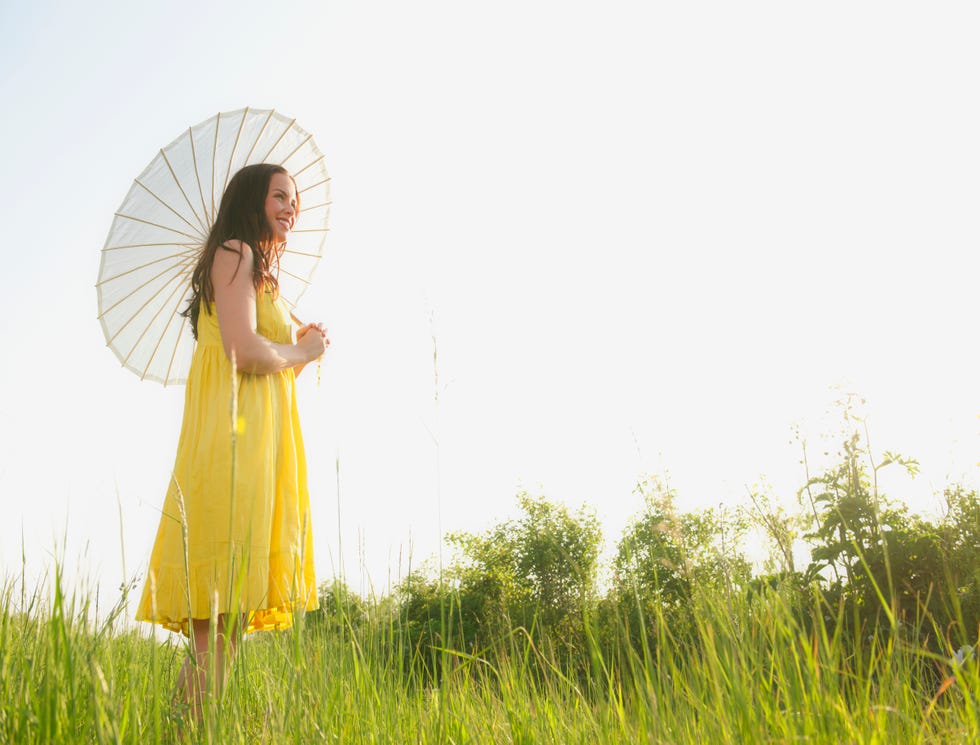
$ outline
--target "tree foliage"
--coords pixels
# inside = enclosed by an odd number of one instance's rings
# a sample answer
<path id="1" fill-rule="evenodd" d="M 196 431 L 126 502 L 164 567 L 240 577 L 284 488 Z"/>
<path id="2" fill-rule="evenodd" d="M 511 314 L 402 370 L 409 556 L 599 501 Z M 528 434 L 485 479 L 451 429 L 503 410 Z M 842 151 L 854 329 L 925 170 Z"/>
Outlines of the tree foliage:
<path id="1" fill-rule="evenodd" d="M 630 625 L 631 634 L 636 643 L 656 643 L 655 639 L 640 639 L 656 618 L 665 619 L 676 636 L 683 636 L 693 631 L 698 592 L 709 591 L 728 596 L 744 587 L 751 575 L 750 566 L 744 555 L 740 543 L 749 525 L 743 515 L 718 508 L 682 513 L 675 506 L 676 494 L 657 478 L 646 478 L 639 483 L 634 492 L 644 499 L 644 508 L 630 523 L 618 545 L 614 563 L 614 589 L 616 602 Z"/>
<path id="2" fill-rule="evenodd" d="M 448 542 L 456 551 L 456 557 L 439 578 L 421 571 L 410 575 L 398 588 L 401 606 L 417 647 L 449 643 L 469 651 L 497 642 L 517 628 L 527 629 L 536 639 L 566 651 L 583 646 L 584 614 L 594 601 L 602 532 L 594 512 L 584 509 L 572 512 L 565 506 L 523 492 L 517 495 L 521 516 L 495 525 L 484 533 L 456 533 L 448 536 Z"/>
<path id="3" fill-rule="evenodd" d="M 751 492 L 751 510 L 717 507 L 680 511 L 677 494 L 661 479 L 644 477 L 634 489 L 643 504 L 614 547 L 606 587 L 599 584 L 602 537 L 596 513 L 586 508 L 576 509 L 522 492 L 517 495 L 518 515 L 482 531 L 453 533 L 446 539 L 453 551 L 446 566 L 417 569 L 400 582 L 391 597 L 368 604 L 339 582 L 321 587 L 321 609 L 310 617 L 324 632 L 343 634 L 358 627 L 370 613 L 384 616 L 402 655 L 424 659 L 426 668 L 437 677 L 455 650 L 467 655 L 513 654 L 516 637 L 579 671 L 612 650 L 616 655 L 628 647 L 648 655 L 667 643 L 691 644 L 696 654 L 702 617 L 762 618 L 774 602 L 808 635 L 819 625 L 860 647 L 883 634 L 921 645 L 940 656 L 980 640 L 980 498 L 974 489 L 952 484 L 944 490 L 945 512 L 937 520 L 917 515 L 879 490 L 881 469 L 899 469 L 914 478 L 918 463 L 893 453 L 873 454 L 860 427 L 854 426 L 844 434 L 836 462 L 808 478 L 798 494 L 802 511 L 792 515 L 770 495 Z M 745 545 L 752 536 L 768 536 L 771 554 L 760 562 L 764 572 L 753 576 Z M 848 425 L 863 424 L 851 415 Z"/>

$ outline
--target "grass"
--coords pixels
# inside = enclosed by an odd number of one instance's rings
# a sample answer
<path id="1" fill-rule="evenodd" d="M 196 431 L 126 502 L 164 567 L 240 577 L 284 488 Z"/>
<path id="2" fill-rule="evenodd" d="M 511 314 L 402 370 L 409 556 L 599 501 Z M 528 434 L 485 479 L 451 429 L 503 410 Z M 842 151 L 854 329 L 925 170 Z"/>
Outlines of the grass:
<path id="1" fill-rule="evenodd" d="M 485 650 L 469 653 L 437 648 L 406 655 L 398 613 L 385 615 L 379 602 L 366 621 L 345 618 L 339 600 L 331 615 L 342 624 L 326 627 L 300 623 L 289 631 L 256 634 L 245 641 L 224 694 L 212 698 L 202 722 L 183 725 L 171 697 L 184 652 L 180 643 L 160 643 L 146 630 L 130 631 L 120 621 L 121 607 L 96 624 L 88 600 L 65 592 L 56 571 L 48 595 L 28 591 L 17 581 L 7 581 L 0 594 L 0 743 L 588 743 L 959 743 L 980 741 L 980 681 L 975 663 L 953 666 L 888 633 L 873 634 L 857 651 L 821 622 L 805 627 L 775 592 L 763 598 L 701 598 L 694 636 L 676 640 L 665 616 L 644 619 L 658 643 L 638 651 L 629 645 L 625 618 L 593 631 L 587 663 L 573 673 L 521 628 L 514 629 Z M 436 656 L 444 673 L 437 682 L 427 672 L 425 653 Z"/>

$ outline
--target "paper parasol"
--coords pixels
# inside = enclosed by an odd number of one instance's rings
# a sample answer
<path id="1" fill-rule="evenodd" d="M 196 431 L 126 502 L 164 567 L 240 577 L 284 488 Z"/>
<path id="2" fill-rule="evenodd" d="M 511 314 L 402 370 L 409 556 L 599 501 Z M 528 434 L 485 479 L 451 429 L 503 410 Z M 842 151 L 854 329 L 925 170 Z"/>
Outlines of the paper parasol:
<path id="1" fill-rule="evenodd" d="M 107 343 L 125 367 L 143 378 L 166 384 L 185 383 L 194 345 L 188 318 L 181 317 L 190 293 L 190 278 L 229 179 L 243 166 L 263 162 L 284 165 L 295 179 L 302 207 L 279 264 L 280 296 L 293 308 L 309 283 L 325 243 L 330 204 L 329 179 L 322 154 L 310 134 L 276 110 L 245 109 L 218 114 L 190 128 L 158 153 L 135 181 L 115 215 L 104 246 L 97 285 L 100 320 Z"/>

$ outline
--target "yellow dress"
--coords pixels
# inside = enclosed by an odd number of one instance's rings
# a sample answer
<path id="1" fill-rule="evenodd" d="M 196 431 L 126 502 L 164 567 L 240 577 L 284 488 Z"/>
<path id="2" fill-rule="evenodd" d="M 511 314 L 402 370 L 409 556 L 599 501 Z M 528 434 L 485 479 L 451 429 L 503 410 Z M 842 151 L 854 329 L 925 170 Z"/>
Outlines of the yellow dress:
<path id="1" fill-rule="evenodd" d="M 136 618 L 188 634 L 188 618 L 203 619 L 215 614 L 240 612 L 247 615 L 246 631 L 289 627 L 294 610 L 317 608 L 305 456 L 295 397 L 295 375 L 293 369 L 266 375 L 238 373 L 233 377 L 232 366 L 223 349 L 213 304 L 208 312 L 202 307 L 198 322 L 198 338 L 187 381 L 183 422 L 174 466 Z M 291 343 L 292 327 L 284 303 L 267 290 L 257 291 L 257 332 L 275 342 Z"/>

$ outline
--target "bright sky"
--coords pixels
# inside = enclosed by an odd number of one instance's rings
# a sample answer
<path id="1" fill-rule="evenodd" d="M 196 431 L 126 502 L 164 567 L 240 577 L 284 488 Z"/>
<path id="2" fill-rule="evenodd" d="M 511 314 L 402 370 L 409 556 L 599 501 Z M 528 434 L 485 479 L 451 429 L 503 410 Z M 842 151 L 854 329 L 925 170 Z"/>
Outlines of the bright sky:
<path id="1" fill-rule="evenodd" d="M 980 11 L 974 3 L 600 2 L 157 2 L 40 2 L 0 5 L 0 99 L 5 178 L 0 181 L 9 267 L 0 374 L 0 569 L 20 574 L 22 538 L 29 573 L 48 563 L 65 534 L 67 562 L 111 599 L 123 578 L 145 567 L 175 449 L 184 391 L 137 381 L 103 345 L 94 289 L 101 251 L 114 212 L 144 165 L 180 132 L 222 110 L 275 107 L 315 135 L 333 177 L 332 232 L 301 316 L 329 324 L 333 343 L 319 389 L 301 377 L 301 411 L 311 472 L 318 571 L 326 579 L 343 563 L 352 586 L 380 588 L 438 550 L 439 516 L 443 530 L 479 530 L 514 514 L 518 488 L 598 510 L 611 545 L 641 503 L 631 489 L 642 473 L 668 473 L 684 508 L 741 502 L 748 487 L 765 481 L 788 504 L 803 480 L 793 428 L 807 432 L 818 468 L 840 420 L 824 414 L 842 389 L 865 395 L 874 448 L 898 450 L 922 460 L 922 477 L 885 484 L 891 494 L 927 511 L 949 478 L 975 485 L 980 457 L 977 250 L 980 226 L 980 100 L 975 93 L 980 60 Z M 432 333 L 438 340 L 439 405 L 434 404 Z"/>

